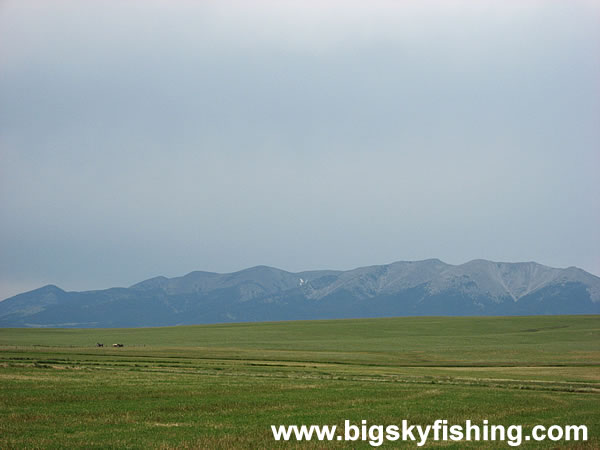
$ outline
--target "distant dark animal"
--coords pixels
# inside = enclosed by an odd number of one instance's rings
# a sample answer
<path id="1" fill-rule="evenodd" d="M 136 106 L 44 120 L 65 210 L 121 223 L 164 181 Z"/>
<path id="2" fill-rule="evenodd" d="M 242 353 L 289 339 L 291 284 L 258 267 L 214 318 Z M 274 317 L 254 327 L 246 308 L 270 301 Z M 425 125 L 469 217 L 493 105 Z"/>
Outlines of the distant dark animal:
<path id="1" fill-rule="evenodd" d="M 102 347 L 105 345 L 102 343 L 97 343 L 96 346 L 98 347 Z"/>
<path id="2" fill-rule="evenodd" d="M 116 343 L 118 344 L 113 344 L 113 347 L 123 347 L 124 345 L 125 344 Z"/>

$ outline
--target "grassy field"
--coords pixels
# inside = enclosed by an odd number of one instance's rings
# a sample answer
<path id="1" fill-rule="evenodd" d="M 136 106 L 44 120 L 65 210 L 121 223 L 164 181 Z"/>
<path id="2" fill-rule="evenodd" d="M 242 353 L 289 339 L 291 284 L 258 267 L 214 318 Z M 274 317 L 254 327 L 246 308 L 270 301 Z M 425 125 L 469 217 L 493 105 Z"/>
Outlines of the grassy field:
<path id="1" fill-rule="evenodd" d="M 322 448 L 325 442 L 274 442 L 270 424 L 328 424 L 342 426 L 345 418 L 357 424 L 364 418 L 371 424 L 399 424 L 402 419 L 425 425 L 444 418 L 451 424 L 487 419 L 494 424 L 546 425 L 585 424 L 589 429 L 589 442 L 575 444 L 563 442 L 523 443 L 524 448 L 600 448 L 600 316 L 543 316 L 539 317 L 474 318 L 406 318 L 238 324 L 138 329 L 0 329 L 0 448 L 78 447 L 225 448 Z M 427 447 L 468 448 L 511 448 L 504 444 L 430 442 Z M 368 443 L 345 443 L 348 448 L 369 447 Z M 344 442 L 330 442 L 327 446 L 344 447 Z M 403 445 L 399 442 L 383 444 L 391 448 Z M 111 348 L 112 343 L 124 343 L 124 348 Z M 96 341 L 106 344 L 104 348 L 95 348 Z"/>

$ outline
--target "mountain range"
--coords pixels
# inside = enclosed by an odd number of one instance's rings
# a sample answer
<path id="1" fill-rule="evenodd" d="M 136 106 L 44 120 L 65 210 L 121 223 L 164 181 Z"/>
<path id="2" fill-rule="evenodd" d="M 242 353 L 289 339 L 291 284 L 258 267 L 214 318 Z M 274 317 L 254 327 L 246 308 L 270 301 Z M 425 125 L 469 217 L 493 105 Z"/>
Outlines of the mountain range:
<path id="1" fill-rule="evenodd" d="M 435 258 L 421 261 L 404 261 L 343 271 L 321 270 L 294 273 L 266 266 L 259 266 L 228 274 L 195 271 L 181 277 L 169 278 L 161 276 L 145 280 L 130 287 L 68 293 L 53 284 L 0 301 L 0 327 L 131 327 L 261 321 L 431 315 L 527 315 L 550 314 L 600 314 L 600 278 L 575 267 L 557 269 L 532 262 L 508 263 L 476 260 L 460 265 L 449 265 Z"/>

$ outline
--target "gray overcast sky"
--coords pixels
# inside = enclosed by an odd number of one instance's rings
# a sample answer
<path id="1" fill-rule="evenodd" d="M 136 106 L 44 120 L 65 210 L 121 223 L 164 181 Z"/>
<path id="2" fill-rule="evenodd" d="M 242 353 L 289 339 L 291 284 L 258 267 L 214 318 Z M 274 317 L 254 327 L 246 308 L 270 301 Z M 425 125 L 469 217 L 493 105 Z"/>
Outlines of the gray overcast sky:
<path id="1" fill-rule="evenodd" d="M 577 266 L 600 275 L 600 1 L 329 1 L 46 1 L 3 0 L 0 4 L 0 299 L 52 282 L 68 290 L 126 286 L 155 275 L 178 276 L 193 270 L 228 272 L 263 263 L 293 271 L 324 268 L 348 269 L 356 266 L 435 257 L 455 264 L 478 258 L 506 261 L 535 261 L 556 267 Z"/>

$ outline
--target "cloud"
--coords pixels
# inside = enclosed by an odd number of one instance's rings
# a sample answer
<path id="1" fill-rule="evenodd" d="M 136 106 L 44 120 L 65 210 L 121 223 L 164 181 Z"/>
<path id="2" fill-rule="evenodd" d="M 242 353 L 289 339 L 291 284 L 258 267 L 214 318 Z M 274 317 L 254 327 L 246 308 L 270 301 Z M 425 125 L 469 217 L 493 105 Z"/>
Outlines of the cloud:
<path id="1" fill-rule="evenodd" d="M 322 267 L 344 268 L 399 259 L 440 258 L 456 264 L 474 258 L 535 261 L 558 266 L 578 265 L 597 272 L 599 214 L 591 207 L 600 193 L 597 181 L 600 104 L 600 43 L 596 2 L 327 2 L 178 2 L 6 2 L 0 7 L 0 230 L 3 248 L 0 267 L 7 280 L 51 280 L 68 288 L 126 285 L 157 274 L 176 275 L 195 269 L 227 271 L 263 263 L 294 270 Z"/>

